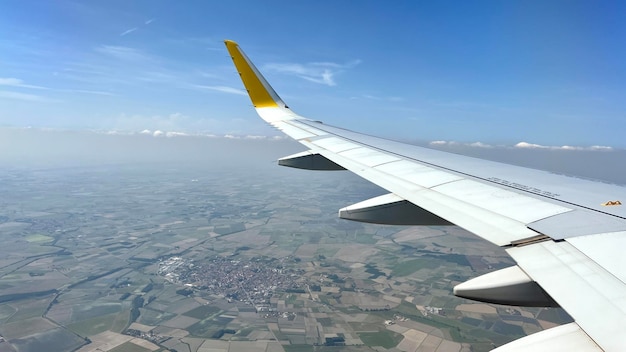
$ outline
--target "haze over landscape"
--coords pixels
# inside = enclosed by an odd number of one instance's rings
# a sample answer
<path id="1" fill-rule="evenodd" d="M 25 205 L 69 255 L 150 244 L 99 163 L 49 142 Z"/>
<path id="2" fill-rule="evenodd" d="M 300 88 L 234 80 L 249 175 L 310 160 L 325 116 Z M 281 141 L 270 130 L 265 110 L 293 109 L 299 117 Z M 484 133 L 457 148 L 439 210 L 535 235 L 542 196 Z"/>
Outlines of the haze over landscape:
<path id="1" fill-rule="evenodd" d="M 371 225 L 338 220 L 336 209 L 386 192 L 347 172 L 313 172 L 277 167 L 276 158 L 302 150 L 298 144 L 287 139 L 168 136 L 5 128 L 0 130 L 1 194 L 0 236 L 3 240 L 0 267 L 0 346 L 1 351 L 90 351 L 96 348 L 108 351 L 286 351 L 381 350 L 484 351 L 522 336 L 569 320 L 560 310 L 518 308 L 481 304 L 453 297 L 450 290 L 456 283 L 512 263 L 503 250 L 455 227 L 411 227 Z M 582 176 L 620 182 L 609 169 L 621 173 L 624 155 L 621 150 L 603 151 L 495 148 L 435 144 L 445 150 L 510 161 L 529 166 L 547 166 L 556 172 L 578 172 Z M 584 159 L 595 167 L 581 168 Z"/>

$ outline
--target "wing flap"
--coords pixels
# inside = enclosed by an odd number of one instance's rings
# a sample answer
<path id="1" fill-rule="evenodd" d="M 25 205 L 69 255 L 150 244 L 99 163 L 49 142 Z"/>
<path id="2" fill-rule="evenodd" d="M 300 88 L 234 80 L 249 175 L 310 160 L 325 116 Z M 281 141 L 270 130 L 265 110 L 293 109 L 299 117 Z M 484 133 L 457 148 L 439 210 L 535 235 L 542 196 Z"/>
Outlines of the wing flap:
<path id="1" fill-rule="evenodd" d="M 583 236 L 568 239 L 567 242 L 571 244 L 588 257 L 597 263 L 624 283 L 626 283 L 626 273 L 623 268 L 626 268 L 626 257 L 624 254 L 624 248 L 626 248 L 626 231 L 614 232 Z"/>
<path id="2" fill-rule="evenodd" d="M 577 209 L 577 210 L 544 219 L 534 222 L 528 224 L 528 227 L 541 233 L 548 235 L 554 239 L 566 239 L 595 234 L 602 233 L 626 231 L 626 222 L 619 218 L 608 216 L 605 214 L 595 212 L 584 209 Z"/>
<path id="3" fill-rule="evenodd" d="M 623 282 L 600 265 L 566 241 L 557 242 L 546 241 L 526 246 L 506 249 L 507 251 L 523 270 L 535 281 L 569 313 L 583 330 L 605 351 L 621 351 L 626 344 L 626 336 L 623 332 L 623 328 L 626 324 L 626 287 Z"/>
<path id="4" fill-rule="evenodd" d="M 571 211 L 572 209 L 562 206 L 544 201 L 515 192 L 495 187 L 469 179 L 465 179 L 447 183 L 431 188 L 445 195 L 456 198 L 473 205 L 515 220 L 525 224 L 540 219 Z"/>
<path id="5" fill-rule="evenodd" d="M 559 352 L 582 351 L 602 351 L 580 327 L 575 323 L 570 323 L 536 333 L 509 343 L 491 351 L 494 352 L 529 352 L 548 351 Z"/>

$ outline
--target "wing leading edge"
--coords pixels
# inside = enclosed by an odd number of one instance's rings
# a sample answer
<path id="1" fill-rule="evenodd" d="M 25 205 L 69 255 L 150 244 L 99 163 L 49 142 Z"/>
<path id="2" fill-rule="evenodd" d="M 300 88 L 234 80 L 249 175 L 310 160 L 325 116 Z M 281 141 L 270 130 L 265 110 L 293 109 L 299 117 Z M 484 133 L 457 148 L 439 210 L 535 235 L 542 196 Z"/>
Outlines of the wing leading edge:
<path id="1" fill-rule="evenodd" d="M 442 152 L 360 134 L 307 119 L 291 111 L 234 41 L 224 41 L 229 53 L 257 112 L 264 120 L 307 147 L 308 151 L 280 159 L 280 165 L 317 170 L 349 170 L 389 191 L 388 195 L 374 198 L 342 209 L 339 216 L 352 220 L 388 224 L 456 224 L 484 239 L 505 248 L 519 265 L 472 280 L 455 287 L 455 295 L 492 303 L 539 306 L 561 306 L 575 319 L 573 323 L 534 334 L 501 347 L 498 351 L 530 351 L 542 346 L 551 350 L 571 350 L 572 343 L 586 350 L 622 351 L 626 346 L 626 334 L 622 334 L 626 313 L 626 260 L 612 244 L 616 241 L 626 244 L 626 209 L 619 206 L 605 207 L 607 200 L 626 199 L 626 190 L 622 187 L 594 182 Z"/>

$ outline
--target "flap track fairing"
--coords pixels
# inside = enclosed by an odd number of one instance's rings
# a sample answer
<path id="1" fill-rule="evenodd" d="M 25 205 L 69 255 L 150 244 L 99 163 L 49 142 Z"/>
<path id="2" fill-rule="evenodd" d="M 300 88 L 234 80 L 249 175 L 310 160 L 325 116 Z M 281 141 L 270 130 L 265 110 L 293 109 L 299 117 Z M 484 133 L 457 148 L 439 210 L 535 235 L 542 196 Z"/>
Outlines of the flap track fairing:
<path id="1" fill-rule="evenodd" d="M 392 193 L 377 197 L 343 208 L 339 210 L 339 217 L 343 219 L 369 223 L 393 225 L 452 225 L 451 223 L 440 217 L 431 213 L 426 210 L 415 205 Z"/>
<path id="2" fill-rule="evenodd" d="M 490 303 L 516 306 L 539 307 L 560 307 L 535 281 L 533 281 L 518 265 L 498 270 L 467 281 L 454 287 L 454 294 L 459 297 Z"/>
<path id="3" fill-rule="evenodd" d="M 278 164 L 282 166 L 311 170 L 333 171 L 342 170 L 346 170 L 343 167 L 326 158 L 320 154 L 309 151 L 302 152 L 278 159 Z"/>

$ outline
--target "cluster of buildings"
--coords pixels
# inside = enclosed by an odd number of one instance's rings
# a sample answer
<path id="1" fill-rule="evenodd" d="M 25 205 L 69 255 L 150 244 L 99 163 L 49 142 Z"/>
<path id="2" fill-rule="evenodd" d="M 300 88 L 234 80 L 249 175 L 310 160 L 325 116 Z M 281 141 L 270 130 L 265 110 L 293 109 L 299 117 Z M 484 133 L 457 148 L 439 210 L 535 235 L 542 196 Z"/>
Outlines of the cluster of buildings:
<path id="1" fill-rule="evenodd" d="M 236 260 L 231 258 L 217 257 L 205 260 L 201 263 L 194 263 L 179 257 L 171 257 L 159 263 L 158 273 L 163 276 L 169 281 L 213 295 L 221 296 L 230 301 L 237 301 L 246 302 L 257 307 L 267 306 L 272 295 L 275 291 L 290 292 L 305 292 L 306 283 L 303 277 L 304 271 L 285 266 L 285 262 L 290 258 L 277 259 L 273 258 L 253 258 L 249 260 Z"/>
<path id="2" fill-rule="evenodd" d="M 159 261 L 158 274 L 165 277 L 166 280 L 173 283 L 179 283 L 179 276 L 181 272 L 185 272 L 187 268 L 188 269 L 192 269 L 194 265 L 190 262 L 183 259 L 184 258 L 174 256 L 164 260 Z"/>
<path id="3" fill-rule="evenodd" d="M 124 331 L 124 334 L 135 337 L 139 338 L 152 342 L 156 344 L 159 344 L 165 341 L 171 337 L 167 336 L 159 335 L 151 331 L 147 332 L 129 328 Z"/>

